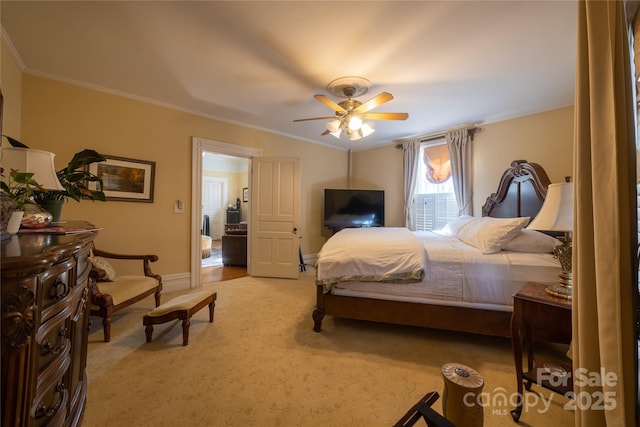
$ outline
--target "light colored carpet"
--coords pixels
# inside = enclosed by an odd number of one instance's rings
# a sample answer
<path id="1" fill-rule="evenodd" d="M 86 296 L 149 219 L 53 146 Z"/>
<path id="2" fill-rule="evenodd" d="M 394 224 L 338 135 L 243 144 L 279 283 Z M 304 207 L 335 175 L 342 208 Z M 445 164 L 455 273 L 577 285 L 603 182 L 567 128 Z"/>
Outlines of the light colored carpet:
<path id="1" fill-rule="evenodd" d="M 512 406 L 494 399 L 499 396 L 512 397 L 516 386 L 510 340 L 506 339 L 348 320 L 325 317 L 321 334 L 313 332 L 311 314 L 315 301 L 314 271 L 311 267 L 298 281 L 247 277 L 204 286 L 218 291 L 214 323 L 209 323 L 206 307 L 192 318 L 189 345 L 183 348 L 181 322 L 175 321 L 155 326 L 153 341 L 146 344 L 142 316 L 154 306 L 152 297 L 116 314 L 113 319 L 111 343 L 103 343 L 99 318 L 92 319 L 88 352 L 88 398 L 83 427 L 202 426 L 392 426 L 427 392 L 435 390 L 442 396 L 433 407 L 442 414 L 443 386 L 441 366 L 452 361 L 477 369 L 485 380 L 484 391 L 491 406 L 484 407 L 484 426 L 514 426 L 508 412 Z M 562 409 L 567 399 L 555 394 L 547 411 L 541 400 L 530 404 L 520 420 L 524 426 L 573 426 L 573 413 Z M 166 293 L 162 299 L 167 301 L 179 293 Z M 551 393 L 542 390 L 546 400 Z M 415 426 L 425 426 L 421 419 Z"/>

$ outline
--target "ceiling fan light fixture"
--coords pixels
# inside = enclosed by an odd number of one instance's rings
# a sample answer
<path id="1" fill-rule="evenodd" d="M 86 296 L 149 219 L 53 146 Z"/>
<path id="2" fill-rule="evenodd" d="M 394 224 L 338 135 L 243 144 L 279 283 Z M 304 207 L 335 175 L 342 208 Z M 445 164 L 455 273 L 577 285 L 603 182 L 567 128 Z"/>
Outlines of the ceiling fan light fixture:
<path id="1" fill-rule="evenodd" d="M 362 119 L 357 115 L 351 115 L 351 116 L 348 121 L 348 129 L 352 131 L 356 131 L 360 129 L 362 127 L 363 123 Z"/>
<path id="2" fill-rule="evenodd" d="M 362 137 L 366 137 L 370 135 L 375 132 L 375 129 L 371 128 L 367 123 L 363 123 L 360 129 L 360 134 L 361 132 Z"/>
<path id="3" fill-rule="evenodd" d="M 340 129 L 342 124 L 342 123 L 338 118 L 327 123 L 326 128 L 331 132 L 333 132 Z"/>
<path id="4" fill-rule="evenodd" d="M 338 128 L 334 130 L 329 132 L 329 134 L 333 136 L 338 139 L 340 139 L 341 134 L 342 130 L 339 126 Z"/>
<path id="5" fill-rule="evenodd" d="M 368 136 L 376 131 L 363 121 L 366 120 L 405 120 L 409 117 L 407 113 L 371 113 L 370 110 L 377 108 L 393 99 L 392 93 L 383 92 L 363 103 L 353 98 L 363 95 L 370 89 L 371 83 L 364 78 L 351 76 L 336 79 L 327 86 L 327 91 L 337 97 L 346 98 L 343 102 L 336 102 L 322 94 L 315 94 L 314 98 L 333 110 L 334 116 L 316 117 L 304 119 L 297 119 L 293 122 L 299 122 L 313 120 L 331 120 L 325 124 L 326 128 L 322 135 L 330 134 L 339 140 L 343 130 L 351 140 L 358 140 Z"/>

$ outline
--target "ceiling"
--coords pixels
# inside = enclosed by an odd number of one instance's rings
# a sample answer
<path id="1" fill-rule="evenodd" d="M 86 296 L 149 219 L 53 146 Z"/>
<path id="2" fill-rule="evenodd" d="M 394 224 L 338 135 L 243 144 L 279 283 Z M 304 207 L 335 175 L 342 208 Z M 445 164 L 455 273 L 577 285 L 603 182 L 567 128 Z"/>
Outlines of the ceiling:
<path id="1" fill-rule="evenodd" d="M 1 1 L 2 34 L 25 72 L 102 90 L 307 141 L 354 150 L 364 149 L 473 122 L 488 123 L 572 105 L 574 97 L 577 2 L 573 1 L 288 1 L 138 1 Z M 294 119 L 334 115 L 332 110 L 312 97 L 319 93 L 341 102 L 325 89 L 329 82 L 342 76 L 362 76 L 373 85 L 359 100 L 363 102 L 383 91 L 392 92 L 394 99 L 371 112 L 409 112 L 407 121 L 371 121 L 375 134 L 357 141 L 321 135 L 328 120 L 293 123 Z"/>

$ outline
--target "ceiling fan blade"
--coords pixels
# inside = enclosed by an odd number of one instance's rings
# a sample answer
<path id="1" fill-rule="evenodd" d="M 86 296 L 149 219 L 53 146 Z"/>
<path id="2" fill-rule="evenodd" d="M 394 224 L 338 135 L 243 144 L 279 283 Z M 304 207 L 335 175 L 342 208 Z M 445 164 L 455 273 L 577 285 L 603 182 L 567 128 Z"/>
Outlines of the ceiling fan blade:
<path id="1" fill-rule="evenodd" d="M 335 111 L 338 112 L 342 113 L 346 113 L 347 111 L 342 107 L 327 97 L 323 95 L 317 94 L 319 95 L 314 95 L 314 98 L 323 103 Z"/>
<path id="2" fill-rule="evenodd" d="M 322 136 L 330 134 L 330 131 L 329 130 L 325 130 L 321 135 Z"/>
<path id="3" fill-rule="evenodd" d="M 366 113 L 361 115 L 363 119 L 378 120 L 406 120 L 408 117 L 408 113 Z"/>
<path id="4" fill-rule="evenodd" d="M 364 113 L 381 105 L 393 99 L 393 97 L 390 93 L 386 92 L 382 92 L 382 93 L 360 105 L 354 109 L 354 112 L 359 113 Z"/>
<path id="5" fill-rule="evenodd" d="M 293 120 L 293 122 L 298 122 L 316 120 L 325 120 L 330 119 L 328 120 L 335 119 L 336 119 L 336 116 L 327 116 L 323 117 L 317 117 L 313 118 L 297 119 Z"/>

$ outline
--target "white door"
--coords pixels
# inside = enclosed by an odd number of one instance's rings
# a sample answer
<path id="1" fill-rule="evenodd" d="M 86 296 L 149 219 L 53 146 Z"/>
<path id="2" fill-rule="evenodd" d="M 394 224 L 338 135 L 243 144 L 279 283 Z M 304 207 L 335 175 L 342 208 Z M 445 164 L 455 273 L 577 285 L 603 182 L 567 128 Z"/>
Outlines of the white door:
<path id="1" fill-rule="evenodd" d="M 203 179 L 202 207 L 203 216 L 208 214 L 210 222 L 210 235 L 213 240 L 220 240 L 224 232 L 225 210 L 224 202 L 227 200 L 227 180 L 224 178 L 211 177 L 205 176 Z"/>
<path id="2" fill-rule="evenodd" d="M 250 243 L 249 272 L 251 276 L 275 277 L 284 278 L 298 278 L 299 268 L 299 187 L 300 167 L 298 158 L 268 158 L 258 157 L 253 160 L 249 201 L 251 212 L 249 233 Z"/>

